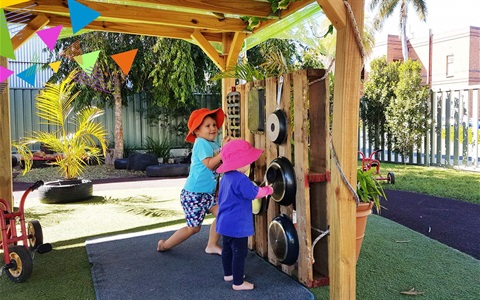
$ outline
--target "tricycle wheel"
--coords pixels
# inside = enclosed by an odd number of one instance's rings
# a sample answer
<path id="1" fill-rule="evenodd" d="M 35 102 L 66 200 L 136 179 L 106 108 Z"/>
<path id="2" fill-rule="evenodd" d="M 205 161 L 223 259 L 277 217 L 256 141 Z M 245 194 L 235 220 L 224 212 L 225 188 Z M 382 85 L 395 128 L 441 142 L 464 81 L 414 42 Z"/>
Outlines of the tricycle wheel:
<path id="1" fill-rule="evenodd" d="M 39 245 L 43 244 L 43 233 L 42 228 L 38 220 L 33 220 L 29 222 L 28 221 L 28 226 L 27 230 L 28 234 L 28 239 L 29 249 L 32 251 L 36 249 Z"/>
<path id="2" fill-rule="evenodd" d="M 395 177 L 393 172 L 389 172 L 387 175 L 387 180 L 390 184 L 394 184 L 395 182 Z"/>
<path id="3" fill-rule="evenodd" d="M 13 282 L 18 283 L 22 282 L 29 278 L 32 272 L 33 266 L 33 261 L 30 252 L 23 246 L 18 245 L 9 248 L 9 255 L 10 261 L 7 265 L 6 273 L 8 278 Z"/>

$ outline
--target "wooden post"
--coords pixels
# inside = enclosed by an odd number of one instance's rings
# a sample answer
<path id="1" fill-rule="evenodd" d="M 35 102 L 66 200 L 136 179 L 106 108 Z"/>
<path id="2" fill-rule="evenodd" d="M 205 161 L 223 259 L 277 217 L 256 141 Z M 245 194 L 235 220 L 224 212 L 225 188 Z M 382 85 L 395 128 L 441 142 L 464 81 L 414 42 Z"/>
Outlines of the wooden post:
<path id="1" fill-rule="evenodd" d="M 0 94 L 0 128 L 2 128 L 2 132 L 0 135 L 0 198 L 5 200 L 10 203 L 10 207 L 13 211 L 13 196 L 12 169 L 11 146 L 10 114 L 9 91 L 9 80 L 7 79 L 4 83 L 4 87 Z M 0 65 L 8 69 L 8 62 L 6 57 L 0 56 Z"/>
<path id="2" fill-rule="evenodd" d="M 355 33 L 351 20 L 347 20 L 347 26 L 337 31 L 336 57 L 333 110 L 332 140 L 334 149 L 342 170 L 351 186 L 356 187 L 357 145 L 357 137 L 360 93 L 361 55 L 359 47 L 355 38 Z M 328 217 L 330 225 L 329 251 L 330 299 L 338 299 L 347 300 L 356 298 L 356 268 L 355 219 L 356 203 L 353 196 L 341 178 L 340 171 L 332 160 L 331 175 L 331 183 L 328 188 Z M 364 0 L 349 1 L 353 11 L 359 31 L 363 34 L 364 14 Z"/>

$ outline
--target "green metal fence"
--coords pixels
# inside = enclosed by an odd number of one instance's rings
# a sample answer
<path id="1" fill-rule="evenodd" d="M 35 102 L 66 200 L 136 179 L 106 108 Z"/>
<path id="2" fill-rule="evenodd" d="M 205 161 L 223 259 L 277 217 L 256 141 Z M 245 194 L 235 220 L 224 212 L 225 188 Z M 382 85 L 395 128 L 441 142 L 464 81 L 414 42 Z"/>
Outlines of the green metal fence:
<path id="1" fill-rule="evenodd" d="M 162 121 L 157 124 L 149 124 L 146 118 L 144 111 L 147 107 L 146 101 L 138 94 L 136 94 L 128 99 L 128 106 L 123 107 L 123 125 L 124 143 L 126 147 L 137 149 L 142 149 L 148 136 L 157 141 L 162 141 L 166 139 L 171 142 L 173 147 L 178 147 L 184 144 L 183 137 L 169 130 Z M 38 93 L 38 89 L 17 89 L 11 88 L 10 93 L 11 140 L 17 140 L 26 134 L 36 130 L 45 131 L 54 130 L 46 125 L 40 123 L 35 104 L 35 98 Z M 215 95 L 195 94 L 199 107 L 215 108 L 221 106 L 221 95 Z M 106 107 L 105 114 L 98 119 L 106 126 L 109 135 L 109 140 L 113 142 L 114 132 L 114 109 Z M 164 116 L 169 125 L 180 126 L 186 126 L 187 120 L 183 118 L 173 118 L 168 116 Z"/>

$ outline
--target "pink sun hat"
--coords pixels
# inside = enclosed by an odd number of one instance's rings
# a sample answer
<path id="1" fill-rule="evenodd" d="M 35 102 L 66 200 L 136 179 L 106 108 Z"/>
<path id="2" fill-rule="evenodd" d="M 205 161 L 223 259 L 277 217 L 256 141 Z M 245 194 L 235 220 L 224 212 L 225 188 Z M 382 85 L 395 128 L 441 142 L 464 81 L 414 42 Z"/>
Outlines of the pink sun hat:
<path id="1" fill-rule="evenodd" d="M 263 150 L 252 147 L 247 141 L 240 139 L 232 140 L 225 145 L 220 152 L 222 156 L 222 164 L 216 170 L 217 173 L 223 173 L 237 169 L 250 164 L 255 161 L 260 157 L 263 152 Z"/>

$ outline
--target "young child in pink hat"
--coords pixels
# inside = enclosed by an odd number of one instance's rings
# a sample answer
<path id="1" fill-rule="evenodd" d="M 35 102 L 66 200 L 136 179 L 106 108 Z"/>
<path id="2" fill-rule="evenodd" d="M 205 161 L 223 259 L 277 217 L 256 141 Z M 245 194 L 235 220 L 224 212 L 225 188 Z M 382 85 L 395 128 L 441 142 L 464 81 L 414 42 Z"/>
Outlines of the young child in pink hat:
<path id="1" fill-rule="evenodd" d="M 220 152 L 223 162 L 217 170 L 218 173 L 224 173 L 220 181 L 219 198 L 218 196 L 219 207 L 216 226 L 216 231 L 223 236 L 222 262 L 224 271 L 224 281 L 233 281 L 232 289 L 237 290 L 253 290 L 254 284 L 244 280 L 244 274 L 245 260 L 248 250 L 248 236 L 254 235 L 254 227 L 252 209 L 252 199 L 259 198 L 272 194 L 273 190 L 271 186 L 259 187 L 252 183 L 245 173 L 250 168 L 250 164 L 257 160 L 264 151 L 253 147 L 247 142 L 240 139 L 236 139 L 227 143 Z"/>

